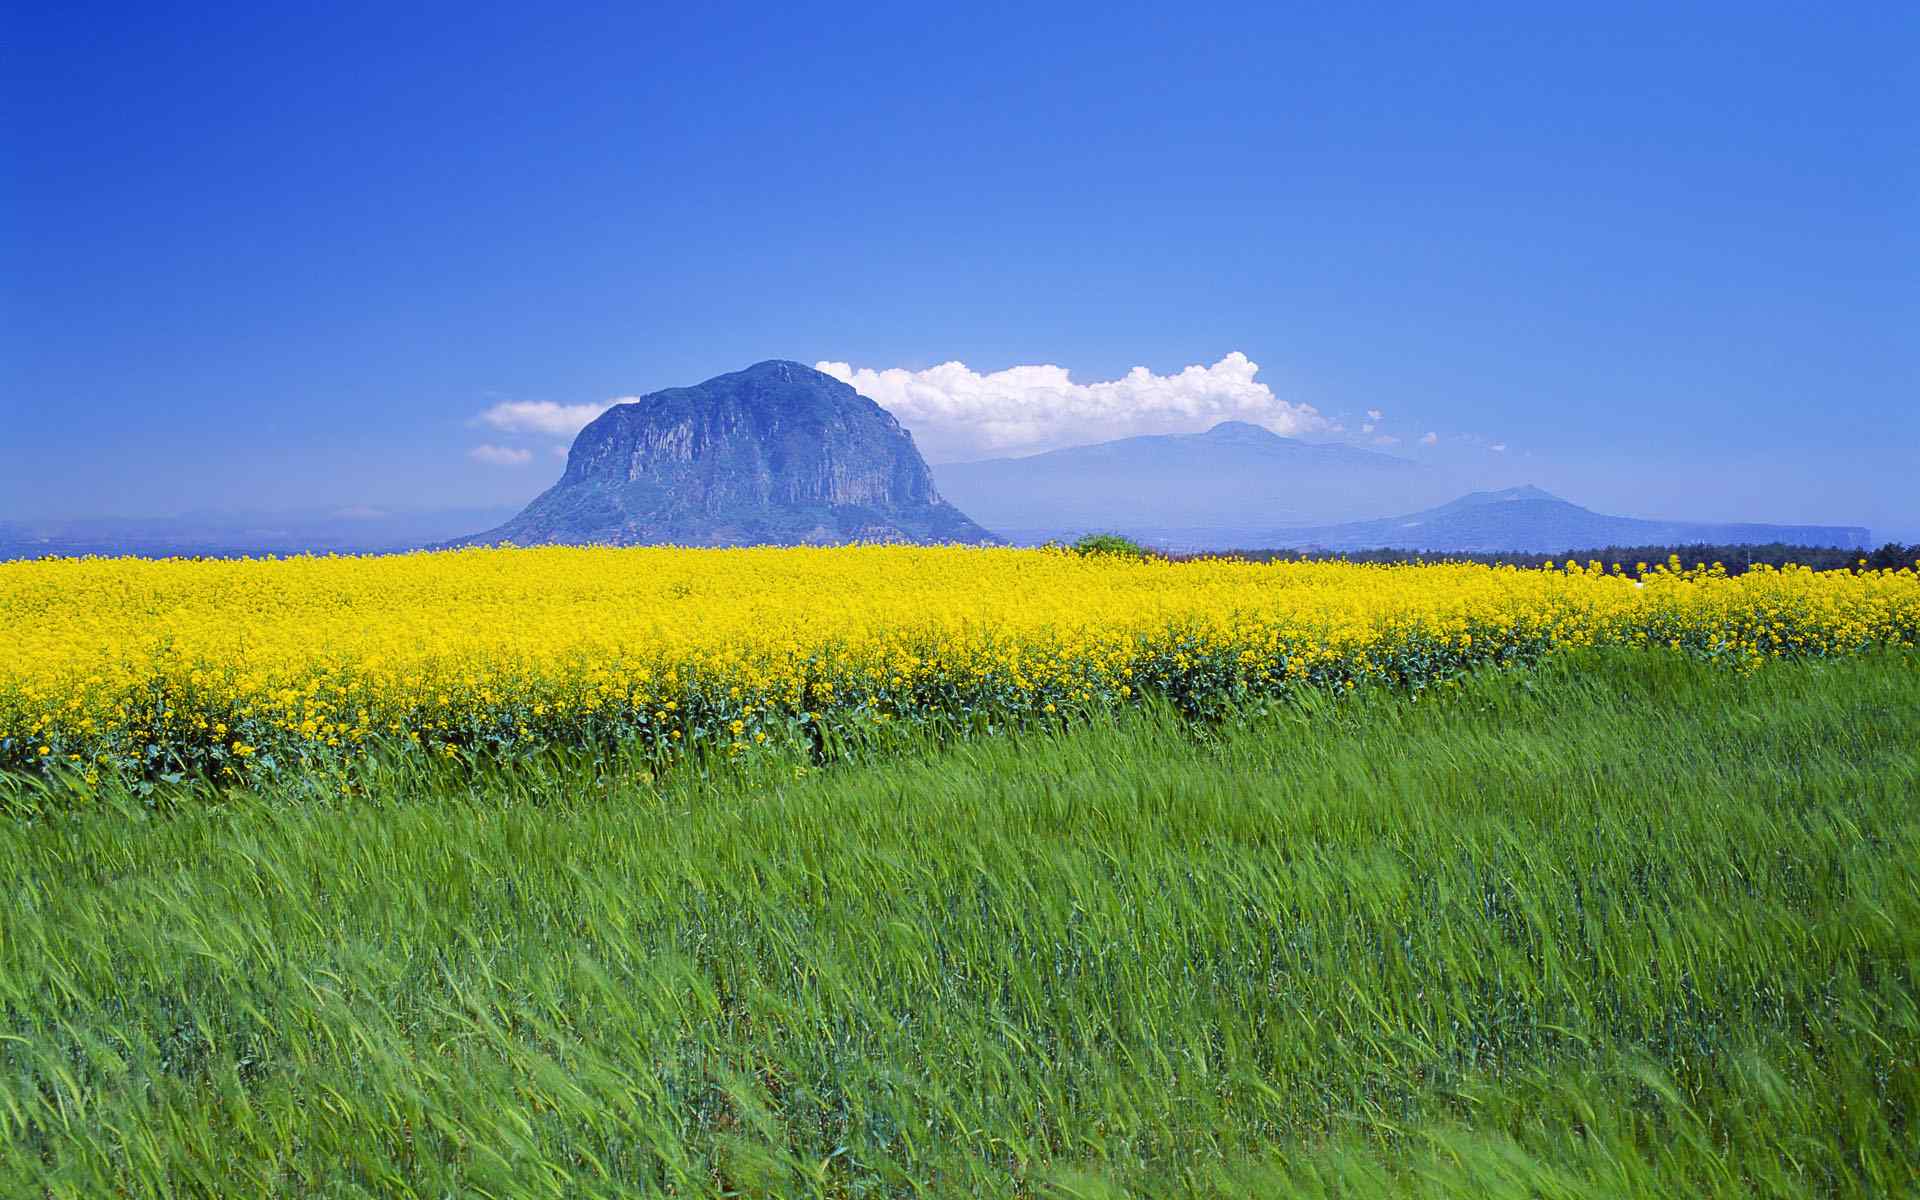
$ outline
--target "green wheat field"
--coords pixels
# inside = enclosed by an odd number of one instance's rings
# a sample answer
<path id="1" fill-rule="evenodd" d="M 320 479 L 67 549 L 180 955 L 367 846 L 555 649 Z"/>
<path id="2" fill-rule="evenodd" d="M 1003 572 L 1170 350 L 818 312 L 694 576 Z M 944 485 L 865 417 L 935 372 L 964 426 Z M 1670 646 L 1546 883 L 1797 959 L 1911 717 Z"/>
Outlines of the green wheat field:
<path id="1" fill-rule="evenodd" d="M 9 1197 L 1161 1196 L 1708 1197 L 1913 1195 L 1920 1155 L 1920 656 L 1777 664 L 1745 676 L 1648 651 L 1563 657 L 1530 672 L 1480 674 L 1441 694 L 1310 695 L 1205 728 L 1153 711 L 1050 734 L 855 752 L 839 763 L 689 764 L 656 778 L 635 762 L 550 757 L 481 774 L 396 761 L 368 800 L 264 794 L 113 797 L 83 810 L 17 779 L 0 789 L 0 1194 Z"/>

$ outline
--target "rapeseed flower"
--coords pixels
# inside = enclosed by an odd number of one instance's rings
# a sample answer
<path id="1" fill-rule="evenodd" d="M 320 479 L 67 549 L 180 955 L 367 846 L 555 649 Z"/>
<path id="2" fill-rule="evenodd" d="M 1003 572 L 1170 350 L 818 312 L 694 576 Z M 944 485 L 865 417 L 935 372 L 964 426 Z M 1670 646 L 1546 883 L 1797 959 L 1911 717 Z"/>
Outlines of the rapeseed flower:
<path id="1" fill-rule="evenodd" d="M 1730 578 L 1722 566 L 1638 565 L 1632 575 L 1594 562 L 1525 570 L 1464 564 L 1379 566 L 1316 562 L 1171 562 L 1011 549 L 854 547 L 726 550 L 565 548 L 240 561 L 68 559 L 0 564 L 0 771 L 82 758 L 123 773 L 294 771 L 355 760 L 377 744 L 439 752 L 637 740 L 670 755 L 687 747 L 816 746 L 834 730 L 935 722 L 988 728 L 1161 696 L 1200 714 L 1304 684 L 1348 688 L 1366 680 L 1420 689 L 1483 663 L 1521 663 L 1566 647 L 1659 645 L 1747 669 L 1774 658 L 1831 655 L 1920 642 L 1920 576 L 1914 571 L 1758 569 Z"/>

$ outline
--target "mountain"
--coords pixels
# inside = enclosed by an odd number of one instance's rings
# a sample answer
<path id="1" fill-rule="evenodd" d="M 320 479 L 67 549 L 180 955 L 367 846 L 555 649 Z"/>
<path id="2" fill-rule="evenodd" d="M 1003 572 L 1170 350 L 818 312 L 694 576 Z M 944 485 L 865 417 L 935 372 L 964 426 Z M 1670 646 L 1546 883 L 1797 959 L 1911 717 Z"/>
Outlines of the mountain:
<path id="1" fill-rule="evenodd" d="M 1862 527 L 1703 523 L 1654 520 L 1599 514 L 1531 486 L 1468 494 L 1447 504 L 1398 517 L 1317 527 L 1273 530 L 1248 548 L 1312 548 L 1337 551 L 1388 548 L 1433 552 L 1505 552 L 1550 553 L 1617 546 L 1779 543 L 1812 546 L 1864 547 L 1870 531 Z"/>
<path id="2" fill-rule="evenodd" d="M 0 560 L 58 555 L 231 557 L 312 553 L 383 553 L 422 548 L 511 515 L 512 509 L 478 508 L 437 511 L 394 511 L 357 506 L 343 509 L 275 512 L 205 512 L 163 517 L 109 517 L 0 521 Z"/>
<path id="3" fill-rule="evenodd" d="M 1304 442 L 1243 421 L 1226 421 L 1200 434 L 1139 436 L 1023 457 L 938 465 L 933 469 L 940 491 L 1001 536 L 1017 542 L 1035 542 L 1099 531 L 1121 532 L 1157 544 L 1187 548 L 1245 546 L 1245 535 L 1283 525 L 1336 521 L 1386 514 L 1442 499 L 1451 492 L 1441 474 L 1410 460 L 1348 445 Z"/>
<path id="4" fill-rule="evenodd" d="M 796 362 L 770 361 L 690 387 L 664 390 L 610 409 L 582 430 L 572 445 L 562 479 L 506 524 L 454 544 L 543 543 L 666 544 L 692 545 L 988 542 L 993 536 L 941 498 L 911 436 L 889 412 L 838 380 Z"/>

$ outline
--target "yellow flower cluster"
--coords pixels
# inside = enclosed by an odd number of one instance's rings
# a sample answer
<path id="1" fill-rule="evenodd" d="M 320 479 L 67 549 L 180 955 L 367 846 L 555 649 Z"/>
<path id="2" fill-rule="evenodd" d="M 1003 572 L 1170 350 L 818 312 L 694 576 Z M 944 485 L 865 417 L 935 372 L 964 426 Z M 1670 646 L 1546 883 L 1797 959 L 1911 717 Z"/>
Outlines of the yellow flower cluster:
<path id="1" fill-rule="evenodd" d="M 676 753 L 693 743 L 740 751 L 768 743 L 821 747 L 845 731 L 902 723 L 989 730 L 1157 695 L 1202 714 L 1308 681 L 1342 687 L 1370 679 L 1419 687 L 1480 663 L 1523 661 L 1562 646 L 1659 644 L 1745 666 L 1783 655 L 1832 654 L 1920 642 L 1920 573 L 1757 570 L 1733 579 L 1715 568 L 1606 569 L 1597 563 L 1532 570 L 1461 565 L 1390 567 L 1327 563 L 1162 562 L 1007 549 L 863 547 L 831 549 L 497 549 L 385 557 L 223 561 L 53 560 L 0 564 L 0 769 L 235 774 L 347 762 L 375 743 L 449 754 L 618 739 Z"/>

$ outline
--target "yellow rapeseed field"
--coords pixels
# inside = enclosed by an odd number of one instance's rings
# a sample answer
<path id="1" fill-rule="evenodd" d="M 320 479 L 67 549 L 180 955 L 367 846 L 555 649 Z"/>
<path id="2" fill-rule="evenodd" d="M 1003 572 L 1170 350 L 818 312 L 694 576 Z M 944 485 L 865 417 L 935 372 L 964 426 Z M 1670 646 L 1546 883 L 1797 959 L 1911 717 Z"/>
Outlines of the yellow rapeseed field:
<path id="1" fill-rule="evenodd" d="M 1828 655 L 1920 642 L 1920 574 L 1757 570 L 1734 579 L 1713 568 L 1565 566 L 1552 569 L 1141 561 L 1011 549 L 864 547 L 832 549 L 496 549 L 386 557 L 224 561 L 52 560 L 0 564 L 0 769 L 228 775 L 342 765 L 378 744 L 453 755 L 619 739 L 674 754 L 694 743 L 738 753 L 766 743 L 818 745 L 839 730 L 904 723 L 994 728 L 1158 695 L 1202 714 L 1303 681 L 1342 687 L 1371 679 L 1422 687 L 1480 663 L 1522 661 L 1563 646 L 1660 644 L 1746 667 L 1776 656 Z"/>

